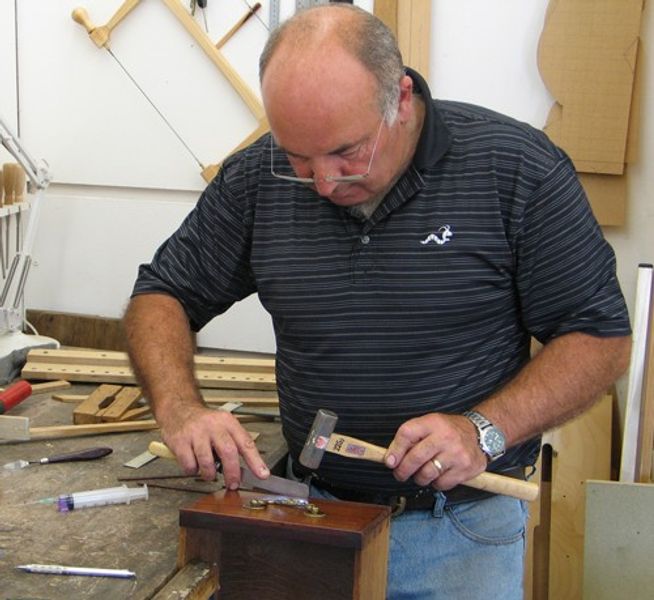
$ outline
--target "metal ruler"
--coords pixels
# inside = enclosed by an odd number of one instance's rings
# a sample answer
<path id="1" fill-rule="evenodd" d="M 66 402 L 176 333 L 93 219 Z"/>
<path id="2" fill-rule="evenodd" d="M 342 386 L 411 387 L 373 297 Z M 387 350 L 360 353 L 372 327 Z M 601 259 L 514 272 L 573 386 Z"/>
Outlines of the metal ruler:
<path id="1" fill-rule="evenodd" d="M 295 5 L 296 12 L 297 12 L 303 9 L 322 4 L 328 3 L 328 0 L 296 0 Z"/>
<path id="2" fill-rule="evenodd" d="M 280 13 L 280 0 L 271 0 L 269 6 L 269 22 L 268 27 L 271 32 L 279 25 Z"/>

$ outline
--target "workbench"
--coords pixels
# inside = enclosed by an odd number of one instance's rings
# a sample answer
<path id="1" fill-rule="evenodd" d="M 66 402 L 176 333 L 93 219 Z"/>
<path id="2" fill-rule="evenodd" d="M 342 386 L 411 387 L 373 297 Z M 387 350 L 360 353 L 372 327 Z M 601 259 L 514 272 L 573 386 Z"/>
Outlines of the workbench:
<path id="1" fill-rule="evenodd" d="M 52 505 L 26 503 L 61 494 L 126 485 L 133 488 L 139 481 L 118 481 L 124 477 L 180 476 L 181 472 L 174 461 L 158 459 L 138 469 L 123 467 L 124 463 L 147 450 L 149 442 L 160 438 L 159 430 L 150 431 L 0 444 L 0 465 L 19 459 L 36 460 L 46 456 L 96 446 L 113 447 L 113 454 L 94 461 L 36 465 L 14 471 L 0 470 L 0 599 L 27 598 L 31 600 L 108 599 L 124 598 L 147 599 L 156 594 L 175 574 L 179 532 L 179 510 L 206 494 L 222 488 L 222 478 L 215 482 L 205 482 L 190 478 L 179 478 L 143 480 L 149 487 L 149 500 L 134 503 L 82 509 L 62 514 Z M 31 396 L 11 411 L 12 416 L 28 416 L 33 427 L 71 424 L 74 405 L 53 400 L 49 393 Z M 135 571 L 136 579 L 47 575 L 19 572 L 14 566 L 32 563 L 123 569 Z M 278 422 L 254 422 L 245 424 L 247 430 L 261 432 L 256 443 L 268 465 L 273 468 L 282 464 L 287 450 Z M 66 391 L 72 394 L 88 394 L 98 386 L 88 384 L 77 384 Z M 184 488 L 184 491 L 158 488 L 153 485 L 168 485 Z"/>

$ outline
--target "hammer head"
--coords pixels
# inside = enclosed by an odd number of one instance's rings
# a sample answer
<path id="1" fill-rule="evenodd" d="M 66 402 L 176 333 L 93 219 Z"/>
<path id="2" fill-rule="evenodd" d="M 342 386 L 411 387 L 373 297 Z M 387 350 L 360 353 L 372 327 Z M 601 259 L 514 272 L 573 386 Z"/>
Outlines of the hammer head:
<path id="1" fill-rule="evenodd" d="M 334 412 L 324 409 L 319 409 L 317 413 L 299 458 L 300 464 L 312 470 L 317 469 L 323 457 L 327 443 L 335 429 L 338 417 Z"/>

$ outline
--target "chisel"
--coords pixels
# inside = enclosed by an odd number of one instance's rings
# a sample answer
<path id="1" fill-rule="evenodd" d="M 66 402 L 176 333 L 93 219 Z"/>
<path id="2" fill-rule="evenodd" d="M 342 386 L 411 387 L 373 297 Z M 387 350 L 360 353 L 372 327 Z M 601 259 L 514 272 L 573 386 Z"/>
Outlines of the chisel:
<path id="1" fill-rule="evenodd" d="M 95 447 L 82 450 L 53 456 L 29 461 L 20 459 L 16 461 L 5 464 L 3 469 L 12 470 L 16 470 L 24 468 L 32 464 L 36 464 L 40 465 L 63 462 L 71 462 L 93 460 L 100 458 L 112 453 L 112 448 L 104 447 Z"/>
<path id="2" fill-rule="evenodd" d="M 309 488 L 307 484 L 286 479 L 278 476 L 272 475 L 265 479 L 258 479 L 247 466 L 241 466 L 241 483 L 246 486 L 276 494 L 306 499 L 309 495 Z M 162 458 L 175 459 L 176 457 L 168 447 L 161 442 L 154 441 L 149 444 L 148 450 L 153 454 Z M 217 467 L 220 471 L 221 466 L 217 460 Z"/>

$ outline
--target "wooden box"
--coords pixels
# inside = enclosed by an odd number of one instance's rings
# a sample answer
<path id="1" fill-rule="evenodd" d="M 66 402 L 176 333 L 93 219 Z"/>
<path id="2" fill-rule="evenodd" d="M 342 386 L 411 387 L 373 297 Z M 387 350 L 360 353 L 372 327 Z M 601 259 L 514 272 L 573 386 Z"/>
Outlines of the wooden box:
<path id="1" fill-rule="evenodd" d="M 312 516 L 302 507 L 270 505 L 258 510 L 249 507 L 251 499 L 266 496 L 240 490 L 235 492 L 219 492 L 203 498 L 192 505 L 180 510 L 180 527 L 179 568 L 196 559 L 217 566 L 219 589 L 217 597 L 221 600 L 248 600 L 259 597 L 279 600 L 342 599 L 378 600 L 385 597 L 389 533 L 390 509 L 384 506 L 317 499 L 313 502 L 324 516 Z"/>

